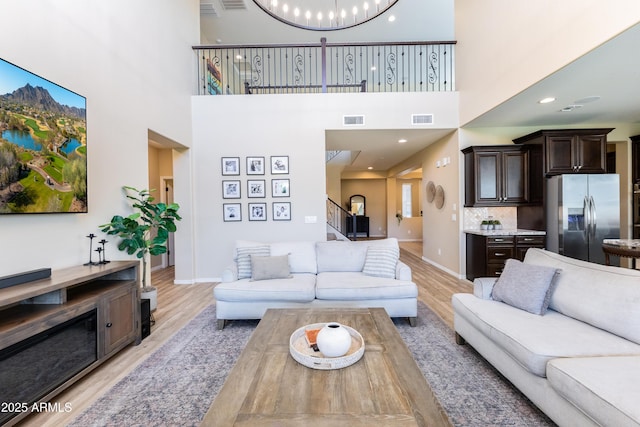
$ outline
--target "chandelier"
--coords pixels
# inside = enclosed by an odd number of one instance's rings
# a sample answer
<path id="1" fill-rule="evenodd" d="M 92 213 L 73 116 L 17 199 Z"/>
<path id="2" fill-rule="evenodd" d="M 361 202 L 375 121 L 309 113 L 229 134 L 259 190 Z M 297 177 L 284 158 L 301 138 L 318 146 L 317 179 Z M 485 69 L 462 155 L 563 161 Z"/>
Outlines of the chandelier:
<path id="1" fill-rule="evenodd" d="M 283 23 L 304 29 L 326 31 L 349 28 L 366 22 L 380 15 L 395 4 L 399 0 L 253 0 L 262 10 Z"/>

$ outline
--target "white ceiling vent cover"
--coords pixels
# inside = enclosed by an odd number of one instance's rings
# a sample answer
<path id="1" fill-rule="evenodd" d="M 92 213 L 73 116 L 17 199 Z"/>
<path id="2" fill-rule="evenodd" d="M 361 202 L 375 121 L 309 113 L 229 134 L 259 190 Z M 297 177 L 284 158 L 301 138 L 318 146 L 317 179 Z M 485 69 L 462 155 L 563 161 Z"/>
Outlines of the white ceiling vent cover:
<path id="1" fill-rule="evenodd" d="M 208 15 L 216 17 L 219 17 L 219 15 L 213 4 L 214 3 L 200 3 L 200 14 L 203 15 Z"/>
<path id="2" fill-rule="evenodd" d="M 347 115 L 343 116 L 343 125 L 346 126 L 363 126 L 365 121 L 365 116 L 363 115 Z"/>
<path id="3" fill-rule="evenodd" d="M 223 9 L 228 10 L 243 10 L 247 9 L 246 5 L 244 1 L 245 0 L 220 0 L 221 6 L 222 4 Z"/>
<path id="4" fill-rule="evenodd" d="M 433 114 L 412 114 L 411 117 L 411 121 L 412 125 L 428 125 L 433 124 Z"/>

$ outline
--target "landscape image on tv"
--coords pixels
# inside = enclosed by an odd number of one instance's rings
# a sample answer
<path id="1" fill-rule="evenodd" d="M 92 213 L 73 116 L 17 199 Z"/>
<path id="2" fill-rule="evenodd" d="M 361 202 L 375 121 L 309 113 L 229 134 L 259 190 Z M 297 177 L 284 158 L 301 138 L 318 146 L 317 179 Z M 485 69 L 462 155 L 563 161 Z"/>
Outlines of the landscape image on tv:
<path id="1" fill-rule="evenodd" d="M 86 99 L 79 95 L 8 62 L 0 59 L 0 214 L 31 213 L 59 213 L 64 212 L 87 213 L 87 164 Z"/>

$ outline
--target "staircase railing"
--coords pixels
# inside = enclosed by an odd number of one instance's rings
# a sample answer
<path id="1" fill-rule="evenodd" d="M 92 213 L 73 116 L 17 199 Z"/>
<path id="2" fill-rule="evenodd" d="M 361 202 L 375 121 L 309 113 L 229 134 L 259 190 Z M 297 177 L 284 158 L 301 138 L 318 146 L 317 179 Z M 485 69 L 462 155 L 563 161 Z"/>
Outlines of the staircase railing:
<path id="1" fill-rule="evenodd" d="M 350 213 L 335 202 L 329 198 L 327 198 L 327 224 L 334 228 L 340 233 L 351 240 L 357 240 L 356 225 L 356 216 Z M 351 227 L 348 227 L 350 223 Z"/>

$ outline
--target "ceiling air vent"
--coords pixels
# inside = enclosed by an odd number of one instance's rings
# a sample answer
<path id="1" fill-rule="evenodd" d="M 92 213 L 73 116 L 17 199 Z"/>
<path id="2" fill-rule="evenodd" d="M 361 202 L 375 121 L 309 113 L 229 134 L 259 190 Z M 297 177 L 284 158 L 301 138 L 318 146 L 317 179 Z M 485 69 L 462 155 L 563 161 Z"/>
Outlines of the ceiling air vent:
<path id="1" fill-rule="evenodd" d="M 219 15 L 213 4 L 214 3 L 200 3 L 200 15 L 206 15 L 210 16 L 219 17 Z"/>
<path id="2" fill-rule="evenodd" d="M 243 10 L 247 9 L 246 5 L 244 0 L 220 0 L 220 2 L 222 6 L 225 10 Z"/>
<path id="3" fill-rule="evenodd" d="M 363 126 L 364 124 L 364 119 L 365 119 L 364 115 L 345 115 L 347 116 L 343 116 L 343 125 L 346 126 Z"/>
<path id="4" fill-rule="evenodd" d="M 424 125 L 433 124 L 433 114 L 412 114 L 411 117 L 411 121 L 412 125 Z"/>

